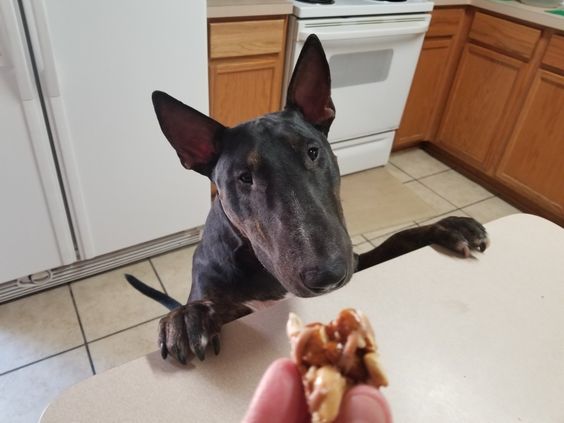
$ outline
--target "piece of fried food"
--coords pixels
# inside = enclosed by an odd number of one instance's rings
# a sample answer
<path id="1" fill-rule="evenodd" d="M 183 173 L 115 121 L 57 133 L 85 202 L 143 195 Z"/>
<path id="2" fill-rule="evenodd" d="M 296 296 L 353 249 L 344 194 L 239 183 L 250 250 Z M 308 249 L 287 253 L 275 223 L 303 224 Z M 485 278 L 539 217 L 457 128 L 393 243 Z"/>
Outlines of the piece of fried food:
<path id="1" fill-rule="evenodd" d="M 290 313 L 287 325 L 287 333 L 292 345 L 291 354 L 301 373 L 308 405 L 312 418 L 312 423 L 329 423 L 334 421 L 338 415 L 342 398 L 347 390 L 356 384 L 369 384 L 378 388 L 389 384 L 380 366 L 373 331 L 369 322 L 363 313 L 352 309 L 345 309 L 340 312 L 336 319 L 325 325 L 321 323 L 311 323 L 305 326 L 296 314 Z"/>

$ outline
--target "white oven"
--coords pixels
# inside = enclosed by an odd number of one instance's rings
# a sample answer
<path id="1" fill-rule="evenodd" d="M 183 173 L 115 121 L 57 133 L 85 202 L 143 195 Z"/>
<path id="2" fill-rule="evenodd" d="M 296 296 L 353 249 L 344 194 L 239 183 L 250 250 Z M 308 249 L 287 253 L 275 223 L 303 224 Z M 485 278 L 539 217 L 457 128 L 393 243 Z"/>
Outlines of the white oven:
<path id="1" fill-rule="evenodd" d="M 396 14 L 401 6 L 393 3 L 395 13 L 391 15 L 377 15 L 346 17 L 312 18 L 292 17 L 290 23 L 289 56 L 287 63 L 286 80 L 290 75 L 304 42 L 310 34 L 315 33 L 322 42 L 330 67 L 332 82 L 332 98 L 336 108 L 336 118 L 329 133 L 329 140 L 339 160 L 341 175 L 383 165 L 388 161 L 395 131 L 399 125 L 414 73 L 425 33 L 429 25 L 430 13 Z M 332 5 L 315 5 L 314 13 L 318 15 Z M 432 3 L 418 1 L 419 9 L 432 8 Z M 413 3 L 402 3 L 407 6 L 413 7 Z M 372 5 L 378 4 L 372 0 Z"/>

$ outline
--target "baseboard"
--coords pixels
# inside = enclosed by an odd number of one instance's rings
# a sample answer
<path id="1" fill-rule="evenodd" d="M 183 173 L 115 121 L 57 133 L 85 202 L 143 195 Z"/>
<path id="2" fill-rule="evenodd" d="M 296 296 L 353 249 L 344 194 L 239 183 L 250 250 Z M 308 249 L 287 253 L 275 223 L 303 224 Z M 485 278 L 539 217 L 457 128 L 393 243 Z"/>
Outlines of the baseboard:
<path id="1" fill-rule="evenodd" d="M 563 227 L 564 227 L 564 218 L 540 206 L 534 201 L 506 186 L 501 182 L 472 167 L 463 161 L 450 154 L 433 143 L 428 142 L 424 142 L 422 146 L 424 150 L 434 157 L 448 165 L 465 176 L 481 185 L 488 190 L 519 209 L 524 212 L 537 215 L 545 218 Z"/>
<path id="2" fill-rule="evenodd" d="M 143 260 L 150 257 L 164 253 L 189 245 L 197 243 L 201 238 L 201 228 L 196 228 L 191 230 L 178 233 L 152 241 L 87 260 L 44 271 L 39 274 L 31 275 L 0 284 L 0 303 L 14 299 L 59 285 L 78 280 L 100 273 Z"/>

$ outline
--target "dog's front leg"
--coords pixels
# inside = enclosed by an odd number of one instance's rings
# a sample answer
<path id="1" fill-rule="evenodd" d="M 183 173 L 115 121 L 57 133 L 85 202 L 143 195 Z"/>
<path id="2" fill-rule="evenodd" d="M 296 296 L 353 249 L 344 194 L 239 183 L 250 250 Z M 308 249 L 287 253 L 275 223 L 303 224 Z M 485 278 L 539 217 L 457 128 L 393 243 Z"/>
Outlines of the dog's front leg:
<path id="1" fill-rule="evenodd" d="M 193 352 L 200 360 L 204 360 L 206 347 L 211 344 L 216 355 L 219 353 L 220 345 L 219 335 L 222 325 L 250 313 L 252 310 L 244 305 L 231 303 L 218 303 L 211 300 L 202 300 L 198 301 L 191 301 L 184 305 L 173 310 L 159 321 L 159 345 L 162 357 L 172 356 L 182 364 L 186 364 L 188 358 Z"/>
<path id="2" fill-rule="evenodd" d="M 478 222 L 472 218 L 460 217 L 447 217 L 434 224 L 406 230 L 396 233 L 379 246 L 369 252 L 359 255 L 356 271 L 359 271 L 431 244 L 437 244 L 465 257 L 470 256 L 470 250 L 484 251 L 488 247 L 489 242 L 485 228 Z"/>

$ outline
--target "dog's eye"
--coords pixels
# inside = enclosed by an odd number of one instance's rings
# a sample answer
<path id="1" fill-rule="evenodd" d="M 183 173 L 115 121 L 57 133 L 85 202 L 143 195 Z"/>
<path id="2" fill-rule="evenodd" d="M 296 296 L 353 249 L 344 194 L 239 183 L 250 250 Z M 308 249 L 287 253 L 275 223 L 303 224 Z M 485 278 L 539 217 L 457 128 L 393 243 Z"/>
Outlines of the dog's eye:
<path id="1" fill-rule="evenodd" d="M 314 161 L 317 159 L 319 153 L 319 149 L 316 147 L 312 147 L 308 149 L 308 155 L 311 160 Z"/>
<path id="2" fill-rule="evenodd" d="M 251 184 L 253 183 L 253 179 L 251 173 L 249 172 L 244 172 L 239 176 L 239 180 L 244 183 L 247 184 Z"/>

